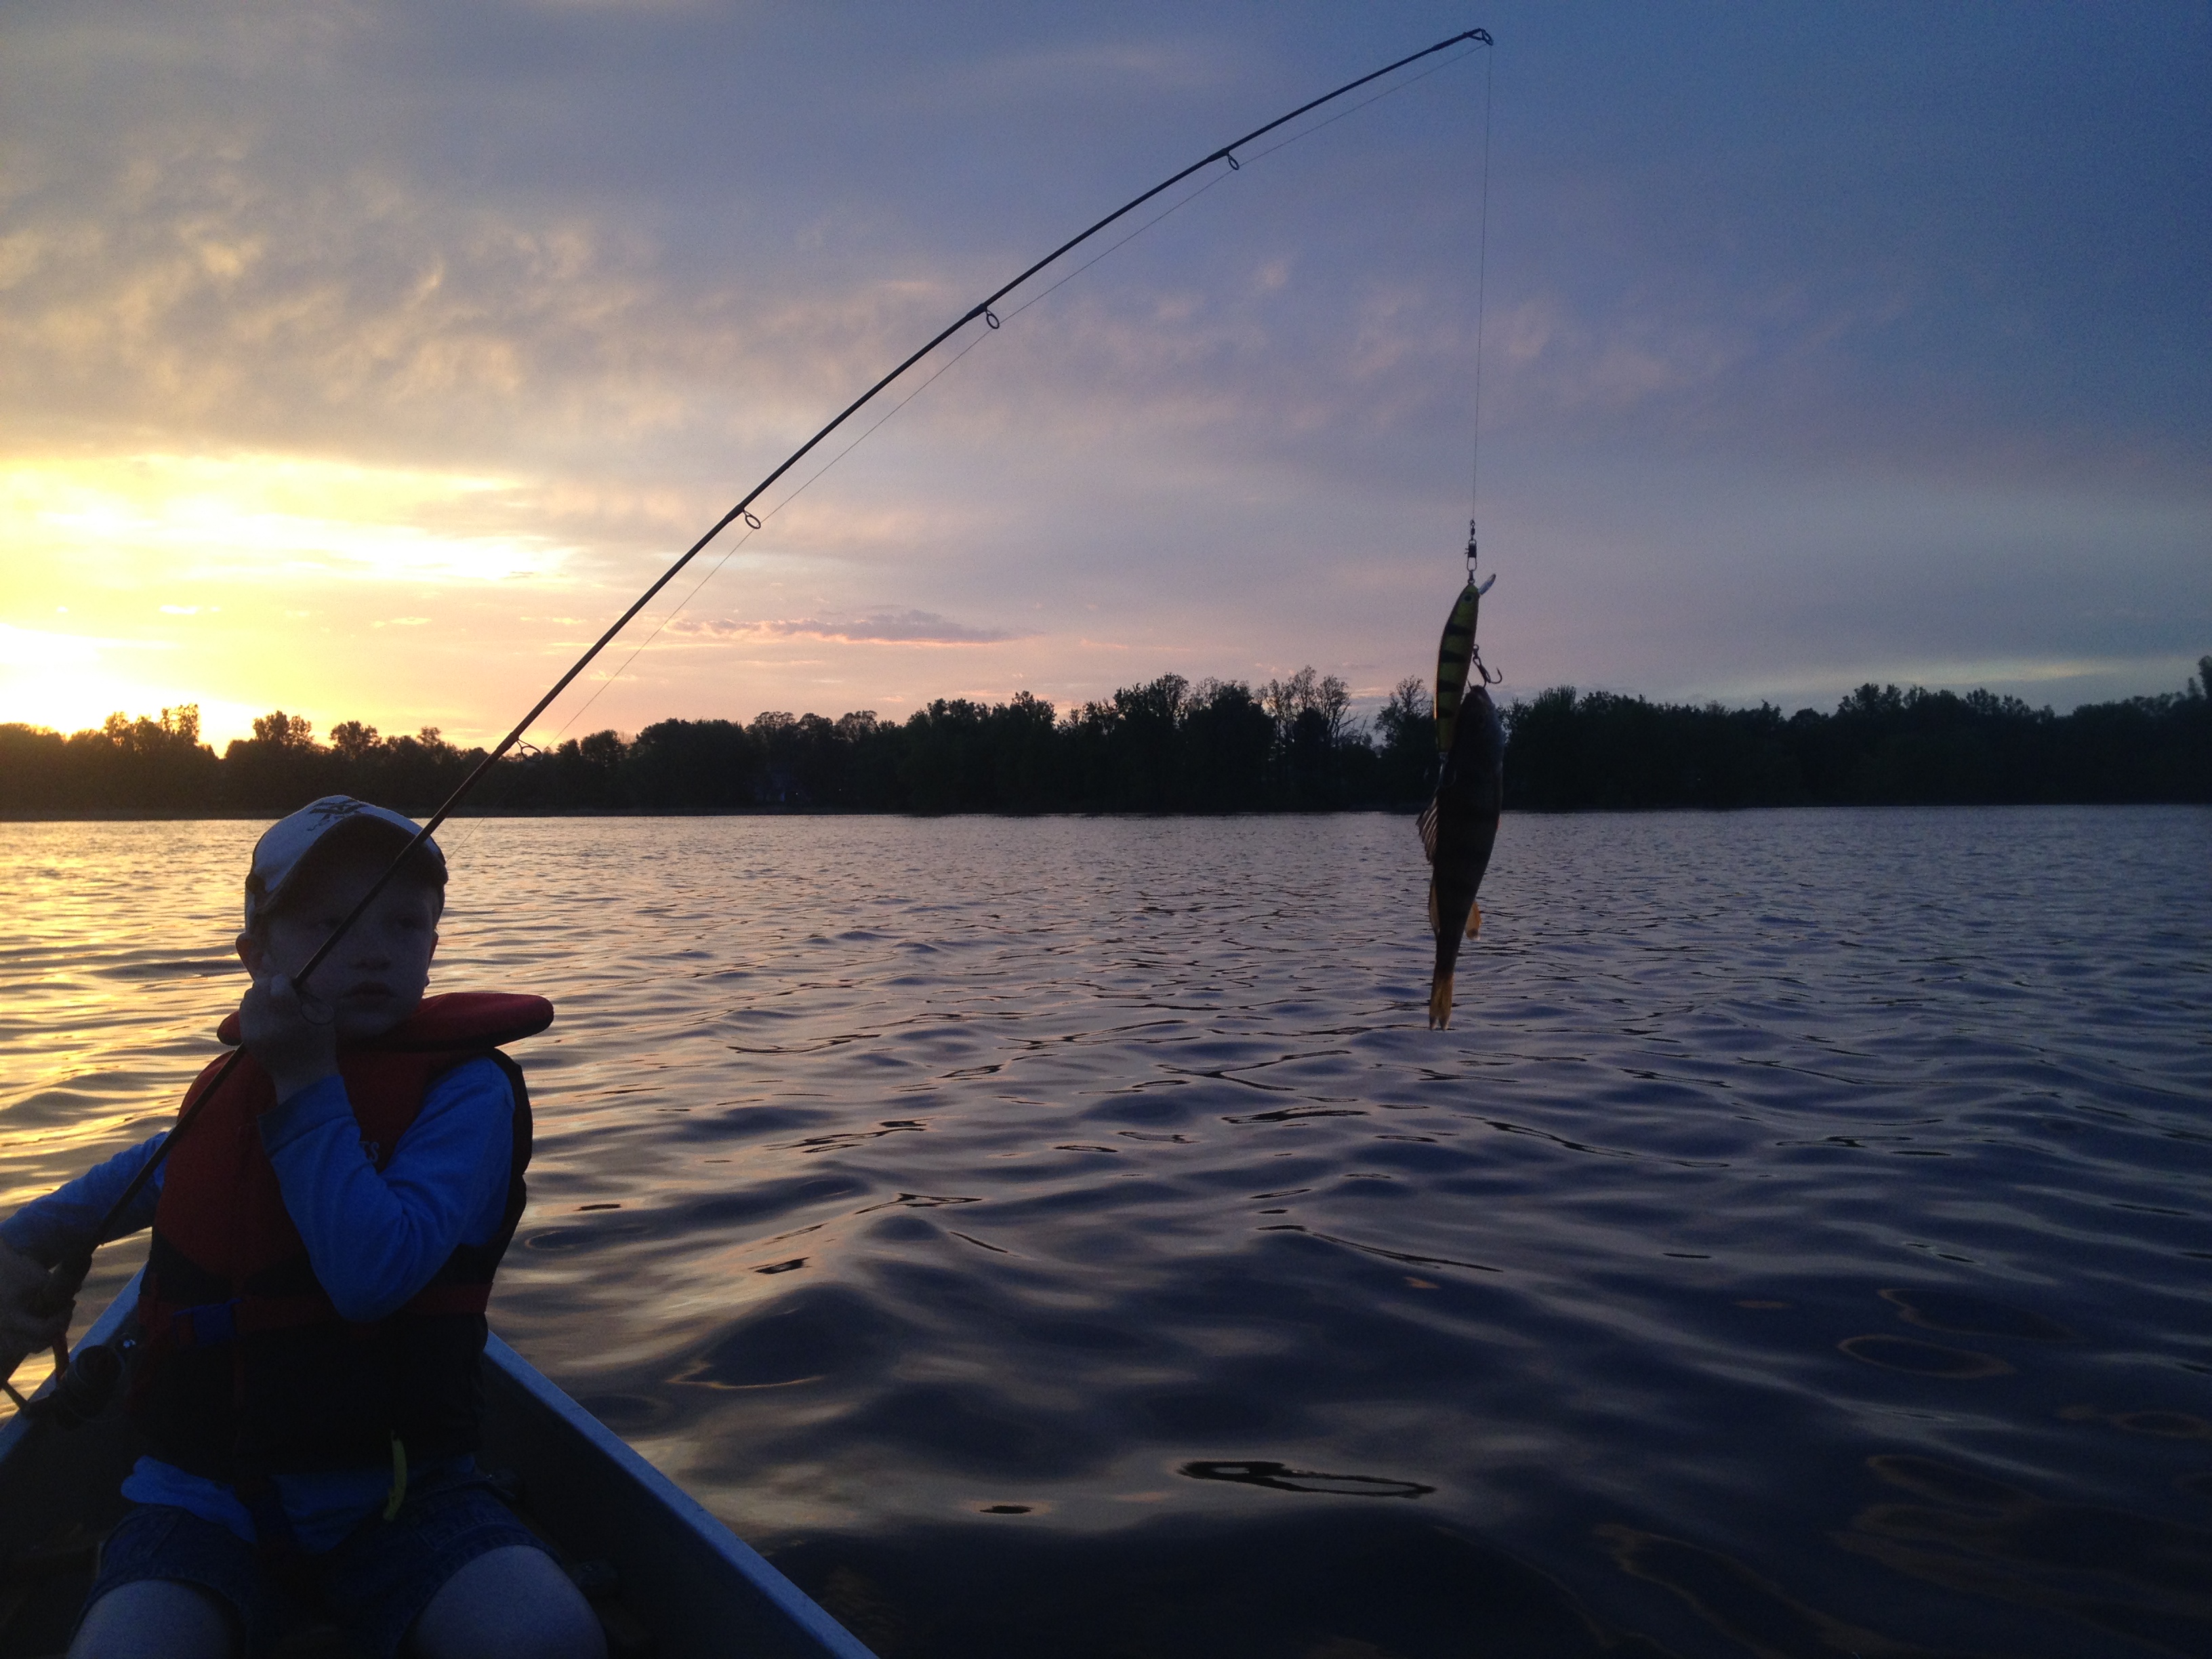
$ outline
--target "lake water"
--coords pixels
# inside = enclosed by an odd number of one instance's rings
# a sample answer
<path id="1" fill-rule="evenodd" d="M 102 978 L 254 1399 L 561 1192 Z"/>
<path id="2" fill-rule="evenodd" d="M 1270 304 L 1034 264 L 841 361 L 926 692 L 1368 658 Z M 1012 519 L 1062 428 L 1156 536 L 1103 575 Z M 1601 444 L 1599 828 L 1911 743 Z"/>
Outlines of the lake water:
<path id="1" fill-rule="evenodd" d="M 492 1308 L 501 1332 L 892 1659 L 1004 1656 L 1801 1656 L 2205 1654 L 2212 1638 L 2212 812 L 2145 808 L 1507 817 L 1450 1031 L 1427 1031 L 1424 870 L 1410 822 L 1377 815 L 1231 820 L 763 819 L 476 821 L 446 837 L 457 873 L 434 987 L 536 989 L 559 1006 L 553 1032 L 525 1046 L 540 1124 L 531 1204 Z M 10 1206 L 158 1127 L 241 987 L 228 956 L 252 824 L 9 825 L 0 862 L 0 1206 Z M 143 1250 L 103 1252 L 107 1296 Z"/>

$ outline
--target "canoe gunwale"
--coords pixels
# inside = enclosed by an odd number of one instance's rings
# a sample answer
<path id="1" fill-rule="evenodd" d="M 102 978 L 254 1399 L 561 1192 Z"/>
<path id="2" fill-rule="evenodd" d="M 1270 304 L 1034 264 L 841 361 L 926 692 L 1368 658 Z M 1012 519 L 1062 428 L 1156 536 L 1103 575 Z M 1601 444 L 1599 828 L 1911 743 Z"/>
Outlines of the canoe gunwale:
<path id="1" fill-rule="evenodd" d="M 494 1334 L 487 1340 L 486 1358 L 499 1378 L 524 1395 L 532 1408 L 558 1425 L 558 1431 L 580 1437 L 595 1455 L 661 1510 L 710 1559 L 690 1565 L 739 1577 L 800 1643 L 799 1651 L 842 1659 L 876 1659 L 872 1654 L 772 1565 L 670 1478 L 661 1473 Z M 533 1486 L 526 1492 L 526 1501 L 533 1510 L 544 1508 L 544 1495 Z M 642 1599 L 648 1607 L 659 1599 L 648 1594 Z M 626 1571 L 626 1584 L 635 1575 Z"/>

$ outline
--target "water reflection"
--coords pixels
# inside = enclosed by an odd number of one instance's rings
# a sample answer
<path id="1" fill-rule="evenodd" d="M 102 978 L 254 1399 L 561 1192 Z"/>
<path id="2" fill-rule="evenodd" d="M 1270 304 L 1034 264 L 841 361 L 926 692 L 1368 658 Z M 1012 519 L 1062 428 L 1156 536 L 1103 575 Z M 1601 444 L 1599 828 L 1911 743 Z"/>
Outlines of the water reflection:
<path id="1" fill-rule="evenodd" d="M 1435 1492 L 1435 1486 L 1378 1476 L 1336 1474 L 1291 1468 L 1279 1462 L 1263 1461 L 1196 1461 L 1183 1464 L 1177 1472 L 1194 1480 L 1224 1481 L 1286 1492 L 1364 1497 L 1419 1498 Z"/>
<path id="2" fill-rule="evenodd" d="M 2212 1421 L 2191 1413 L 2172 1411 L 2144 1410 L 2105 1413 L 2089 1406 L 2071 1406 L 2057 1414 L 2069 1421 L 2100 1421 L 2128 1432 L 2173 1439 L 2212 1439 Z"/>
<path id="3" fill-rule="evenodd" d="M 887 1659 L 1036 1652 L 1340 1659 L 1497 1654 L 1990 1653 L 2029 1657 L 2212 1650 L 2191 1584 L 2212 1498 L 2212 1355 L 2203 1316 L 2203 1217 L 2212 1206 L 2212 813 L 2015 811 L 1507 820 L 1466 1020 L 1428 1032 L 1419 860 L 1399 820 L 500 822 L 460 827 L 438 982 L 542 990 L 561 1018 L 526 1051 L 540 1121 L 531 1204 L 492 1309 L 499 1331 L 848 1617 Z M 12 825 L 0 870 L 0 1203 L 16 1202 L 147 1132 L 212 1049 L 250 825 Z M 134 1264 L 103 1252 L 93 1303 Z"/>
<path id="4" fill-rule="evenodd" d="M 1091 1538 L 1068 1535 L 1052 1516 L 1025 1515 L 1012 1524 L 979 1504 L 975 1528 L 920 1528 L 889 1542 L 802 1540 L 778 1551 L 776 1563 L 885 1659 L 1129 1659 L 1129 1656 L 1200 1654 L 1226 1659 L 1401 1659 L 1478 1654 L 1484 1659 L 1680 1659 L 1680 1654 L 1591 1611 L 1547 1572 L 1467 1533 L 1388 1507 L 1328 1505 L 1329 1512 L 1255 1523 L 1234 1532 L 1157 1518 Z"/>
<path id="5" fill-rule="evenodd" d="M 2066 1614 L 2097 1629 L 2175 1654 L 2203 1653 L 2212 1620 L 2212 1530 L 2122 1510 L 2043 1498 L 2023 1488 L 1926 1458 L 1893 1454 L 1869 1459 L 1869 1467 L 1885 1482 L 1923 1501 L 1874 1504 L 1858 1513 L 1838 1543 L 1905 1574 L 1965 1594 Z"/>
<path id="6" fill-rule="evenodd" d="M 1916 1375 L 1961 1380 L 2009 1375 L 2014 1368 L 1996 1356 L 1948 1347 L 1902 1336 L 1876 1334 L 1849 1338 L 1837 1345 L 1842 1352 L 1866 1363 Z"/>
<path id="7" fill-rule="evenodd" d="M 1928 1287 L 1884 1289 L 1878 1293 L 1899 1309 L 1899 1316 L 1909 1323 L 1929 1329 L 1956 1334 L 1996 1336 L 2046 1342 L 2073 1341 L 2075 1334 L 2065 1327 L 2042 1316 L 1983 1297 Z"/>
<path id="8" fill-rule="evenodd" d="M 1961 1650 L 1929 1648 L 1899 1640 L 1878 1629 L 1807 1604 L 1741 1561 L 1723 1553 L 1674 1538 L 1620 1525 L 1606 1525 L 1596 1530 L 1620 1571 L 1664 1589 L 1681 1601 L 1702 1624 L 1763 1659 L 1789 1659 L 1814 1655 L 1880 1655 L 1884 1659 L 1971 1659 Z"/>

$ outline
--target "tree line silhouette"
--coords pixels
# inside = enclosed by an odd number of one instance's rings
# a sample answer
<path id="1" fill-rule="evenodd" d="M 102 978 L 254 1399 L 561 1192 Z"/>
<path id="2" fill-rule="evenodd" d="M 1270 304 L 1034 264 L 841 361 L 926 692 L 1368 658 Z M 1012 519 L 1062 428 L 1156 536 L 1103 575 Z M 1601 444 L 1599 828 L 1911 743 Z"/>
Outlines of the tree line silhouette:
<path id="1" fill-rule="evenodd" d="M 749 721 L 664 720 L 629 738 L 607 730 L 503 758 L 470 798 L 469 812 L 1038 811 L 1214 812 L 1415 808 L 1427 799 L 1437 773 L 1428 692 L 1418 678 L 1401 682 L 1371 720 L 1354 717 L 1345 682 L 1310 669 L 1261 685 L 1167 675 L 1066 713 L 1024 691 L 1002 704 L 939 699 L 897 722 L 864 710 L 837 718 L 769 711 Z M 1556 810 L 1871 804 L 2212 803 L 2212 656 L 2180 692 L 2081 707 L 2064 716 L 2012 697 L 1863 684 L 1831 713 L 1653 703 L 1637 696 L 1558 687 L 1506 706 L 1508 808 Z M 436 727 L 392 738 L 358 720 L 338 723 L 320 743 L 306 719 L 274 710 L 218 757 L 201 738 L 195 705 L 65 735 L 23 724 L 0 724 L 0 817 L 276 816 L 323 793 L 344 793 L 422 812 L 444 799 L 484 754 L 447 742 Z"/>

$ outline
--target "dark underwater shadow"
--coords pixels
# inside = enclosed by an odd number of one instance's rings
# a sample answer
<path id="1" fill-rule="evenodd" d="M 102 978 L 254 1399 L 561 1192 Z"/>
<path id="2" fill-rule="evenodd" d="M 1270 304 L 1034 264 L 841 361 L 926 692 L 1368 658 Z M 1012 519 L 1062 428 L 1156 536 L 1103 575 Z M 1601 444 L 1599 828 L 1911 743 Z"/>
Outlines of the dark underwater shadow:
<path id="1" fill-rule="evenodd" d="M 775 1564 L 884 1659 L 1411 1659 L 1479 1655 L 1490 1659 L 1670 1659 L 1668 1650 L 1599 1620 L 1544 1573 L 1449 1528 L 1362 1505 L 1358 1513 L 1225 1528 L 1218 1522 L 1160 1522 L 1100 1536 L 1025 1530 L 1012 1512 L 987 1535 L 978 1526 L 935 1528 L 878 1538 L 809 1538 L 770 1549 Z"/>

